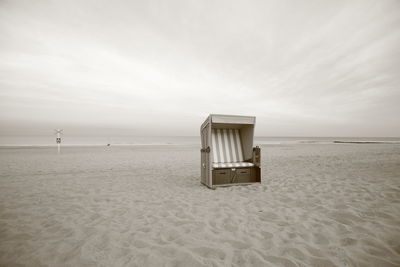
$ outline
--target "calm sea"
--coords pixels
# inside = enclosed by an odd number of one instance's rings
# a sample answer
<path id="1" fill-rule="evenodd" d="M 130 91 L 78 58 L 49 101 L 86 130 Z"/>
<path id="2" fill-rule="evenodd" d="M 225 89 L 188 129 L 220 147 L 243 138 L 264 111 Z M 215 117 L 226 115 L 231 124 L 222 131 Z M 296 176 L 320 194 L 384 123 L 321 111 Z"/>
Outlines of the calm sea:
<path id="1" fill-rule="evenodd" d="M 88 136 L 62 135 L 62 145 L 73 146 L 108 145 L 106 144 L 115 145 L 200 145 L 200 136 Z M 254 144 L 258 145 L 300 144 L 329 144 L 337 142 L 371 142 L 394 143 L 400 144 L 400 137 L 255 137 Z M 25 136 L 21 135 L 15 136 L 4 136 L 0 136 L 0 146 L 49 146 L 57 144 L 55 136 L 49 135 L 44 136 L 44 135 Z"/>

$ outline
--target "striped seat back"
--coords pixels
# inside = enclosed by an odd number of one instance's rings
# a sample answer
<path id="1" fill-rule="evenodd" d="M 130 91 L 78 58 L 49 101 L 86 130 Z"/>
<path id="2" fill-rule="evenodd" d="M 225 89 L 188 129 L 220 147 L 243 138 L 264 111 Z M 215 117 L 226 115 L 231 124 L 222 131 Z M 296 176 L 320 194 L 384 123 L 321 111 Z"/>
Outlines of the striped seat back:
<path id="1" fill-rule="evenodd" d="M 212 129 L 212 149 L 214 161 L 216 163 L 241 162 L 243 161 L 243 156 L 241 140 L 240 135 L 240 131 L 237 129 Z"/>

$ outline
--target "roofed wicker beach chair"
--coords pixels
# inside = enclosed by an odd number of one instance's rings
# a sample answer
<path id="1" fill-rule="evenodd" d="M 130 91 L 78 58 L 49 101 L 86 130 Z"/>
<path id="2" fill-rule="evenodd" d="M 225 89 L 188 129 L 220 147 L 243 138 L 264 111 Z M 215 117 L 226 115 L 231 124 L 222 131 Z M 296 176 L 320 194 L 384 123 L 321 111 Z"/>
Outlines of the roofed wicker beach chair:
<path id="1" fill-rule="evenodd" d="M 255 121 L 255 117 L 249 116 L 223 115 L 211 114 L 204 122 L 201 127 L 201 183 L 213 189 L 218 186 L 223 186 L 254 183 L 261 182 L 260 155 L 260 147 L 253 147 Z"/>

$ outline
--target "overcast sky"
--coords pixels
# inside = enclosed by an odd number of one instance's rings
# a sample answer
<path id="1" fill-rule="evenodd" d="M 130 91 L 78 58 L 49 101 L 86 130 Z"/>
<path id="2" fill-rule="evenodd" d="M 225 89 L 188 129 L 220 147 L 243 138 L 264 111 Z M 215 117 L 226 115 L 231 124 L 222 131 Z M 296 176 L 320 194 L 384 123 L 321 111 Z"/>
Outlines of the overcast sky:
<path id="1" fill-rule="evenodd" d="M 59 127 L 76 131 L 90 128 L 106 134 L 110 131 L 141 135 L 198 135 L 200 125 L 209 113 L 256 115 L 257 119 L 256 133 L 260 136 L 400 136 L 400 1 L 337 1 L 280 1 L 187 1 L 38 1 L 0 0 L 0 134 L 11 134 L 24 128 L 29 132 L 44 132 Z"/>

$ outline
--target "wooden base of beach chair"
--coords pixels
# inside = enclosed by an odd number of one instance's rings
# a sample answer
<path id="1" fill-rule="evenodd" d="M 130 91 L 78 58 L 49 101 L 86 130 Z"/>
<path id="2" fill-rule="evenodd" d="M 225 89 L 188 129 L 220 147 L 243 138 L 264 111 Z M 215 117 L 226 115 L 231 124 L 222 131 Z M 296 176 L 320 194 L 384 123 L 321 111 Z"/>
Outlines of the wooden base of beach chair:
<path id="1" fill-rule="evenodd" d="M 227 185 L 246 184 L 256 183 L 261 181 L 261 172 L 259 167 L 255 166 L 254 167 L 234 168 L 221 168 L 212 170 L 212 185 L 218 186 L 222 185 L 227 186 Z"/>

